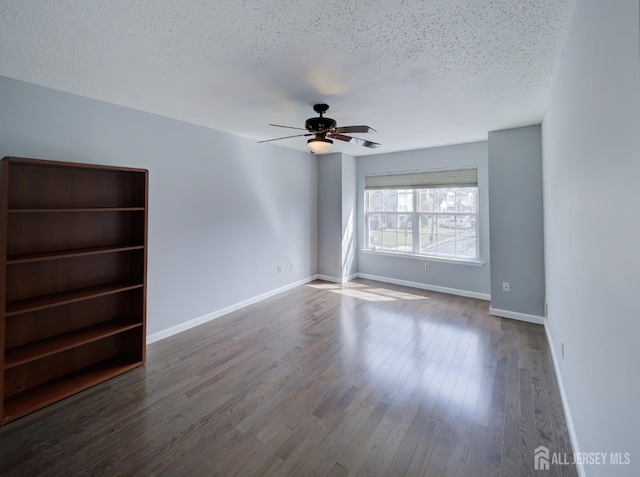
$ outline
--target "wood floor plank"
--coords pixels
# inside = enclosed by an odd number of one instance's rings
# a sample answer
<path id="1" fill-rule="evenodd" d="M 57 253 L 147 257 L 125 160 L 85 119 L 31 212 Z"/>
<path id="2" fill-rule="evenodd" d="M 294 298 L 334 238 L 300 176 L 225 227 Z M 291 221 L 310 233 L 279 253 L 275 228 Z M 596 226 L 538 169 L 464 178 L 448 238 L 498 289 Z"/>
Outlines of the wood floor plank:
<path id="1" fill-rule="evenodd" d="M 419 476 L 427 474 L 427 467 L 434 449 L 441 444 L 440 435 L 443 424 L 430 418 L 427 421 L 425 429 L 418 441 L 415 449 L 406 470 L 406 475 L 414 475 Z"/>
<path id="2" fill-rule="evenodd" d="M 472 434 L 472 431 L 458 426 L 454 431 L 452 448 L 446 463 L 445 475 L 458 476 L 464 475 L 464 470 L 466 465 L 469 460 Z"/>
<path id="3" fill-rule="evenodd" d="M 339 453 L 348 443 L 374 410 L 373 406 L 369 406 L 360 409 L 354 417 L 345 413 L 332 413 L 323 420 L 309 420 L 302 430 L 302 434 L 307 436 L 303 442 L 294 449 L 281 466 L 281 471 L 286 475 L 309 475 L 318 474 L 325 475 L 337 461 Z M 323 473 L 319 471 L 319 466 L 324 466 L 327 471 Z"/>
<path id="4" fill-rule="evenodd" d="M 354 465 L 360 453 L 366 450 L 372 437 L 389 409 L 389 405 L 385 401 L 380 401 L 374 410 L 353 438 L 349 444 L 339 457 L 338 463 L 347 469 L 355 469 Z"/>
<path id="5" fill-rule="evenodd" d="M 443 400 L 448 397 L 446 391 L 442 393 L 443 386 L 447 380 L 447 371 L 450 366 L 446 360 L 442 360 L 439 364 L 434 376 L 430 380 L 428 386 L 419 401 L 419 406 L 389 466 L 385 475 L 404 475 L 408 468 L 418 445 L 421 437 L 425 432 L 430 420 L 434 410 L 434 407 L 439 398 Z M 453 381 L 452 377 L 449 381 Z"/>
<path id="6" fill-rule="evenodd" d="M 359 279 L 343 285 L 314 281 L 148 346 L 147 364 L 0 428 L 0 473 L 4 476 L 181 475 L 312 475 L 331 476 L 424 475 L 434 476 L 533 475 L 533 449 L 542 443 L 557 452 L 571 452 L 571 444 L 546 336 L 541 326 L 492 317 L 485 301 Z M 549 475 L 578 475 L 574 466 L 556 466 Z"/>
<path id="7" fill-rule="evenodd" d="M 505 401 L 505 414 L 502 449 L 502 473 L 506 475 L 518 475 L 520 472 L 520 415 L 521 405 L 520 400 L 519 351 L 517 340 L 511 328 L 503 333 L 503 339 L 507 341 L 507 364 Z"/>
<path id="8" fill-rule="evenodd" d="M 388 443 L 393 442 L 392 433 L 398 428 L 397 424 L 409 416 L 413 417 L 412 406 L 406 403 L 415 403 L 415 411 L 418 406 L 417 399 L 411 399 L 425 371 L 416 367 L 394 394 L 389 397 L 389 409 L 377 428 L 366 447 L 350 465 L 351 473 L 355 475 L 374 475 L 374 462 L 381 451 L 391 451 L 389 454 L 392 458 L 401 441 L 401 437 L 396 438 L 397 446 Z M 400 431 L 396 434 L 400 436 L 404 433 Z"/>
<path id="9" fill-rule="evenodd" d="M 519 461 L 519 475 L 526 477 L 534 475 L 534 467 L 533 469 L 534 457 L 531 450 L 536 448 L 536 431 L 534 418 L 533 393 L 531 374 L 529 367 L 529 359 L 527 356 L 526 360 L 520 360 L 520 364 L 527 367 L 519 368 L 519 397 L 520 405 L 519 428 L 519 446 L 520 450 Z M 519 347 L 520 353 L 524 352 L 529 353 L 528 347 Z M 524 342 L 523 336 L 520 341 Z"/>
<path id="10" fill-rule="evenodd" d="M 506 358 L 499 358 L 497 363 L 491 402 L 490 416 L 487 435 L 488 457 L 488 465 L 484 466 L 482 475 L 489 476 L 498 476 L 501 474 L 503 438 L 504 434 L 506 379 L 506 374 L 507 362 Z"/>

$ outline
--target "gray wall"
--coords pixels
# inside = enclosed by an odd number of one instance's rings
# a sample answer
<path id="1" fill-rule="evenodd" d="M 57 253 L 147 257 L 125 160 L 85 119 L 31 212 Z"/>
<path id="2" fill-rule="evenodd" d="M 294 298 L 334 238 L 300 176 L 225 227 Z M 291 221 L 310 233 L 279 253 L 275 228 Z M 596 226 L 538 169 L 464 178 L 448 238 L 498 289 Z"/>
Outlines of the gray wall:
<path id="1" fill-rule="evenodd" d="M 340 280 L 342 272 L 341 266 L 342 254 L 341 246 L 342 226 L 341 222 L 342 206 L 342 157 L 340 153 L 322 155 L 317 157 L 318 165 L 318 273 L 328 278 Z"/>
<path id="2" fill-rule="evenodd" d="M 317 157 L 273 145 L 258 144 L 248 139 L 133 110 L 0 77 L 0 156 L 8 155 L 147 168 L 150 172 L 148 299 L 148 331 L 152 334 L 317 274 Z M 277 265 L 282 265 L 283 273 L 276 274 Z"/>
<path id="3" fill-rule="evenodd" d="M 638 298 L 640 291 L 640 186 L 640 62 L 639 1 L 579 0 L 565 50 L 542 124 L 545 251 L 548 323 L 581 452 L 632 452 L 630 467 L 587 466 L 588 476 L 640 476 L 640 345 L 640 310 Z M 560 358 L 561 341 L 565 343 L 565 359 Z"/>
<path id="4" fill-rule="evenodd" d="M 491 275 L 491 308 L 543 317 L 544 313 L 544 266 L 541 131 L 540 125 L 490 132 L 488 136 L 488 151 Z M 510 283 L 510 292 L 503 292 L 502 282 Z"/>
<path id="5" fill-rule="evenodd" d="M 346 154 L 340 153 L 322 155 L 318 157 L 318 232 L 319 236 L 318 255 L 318 273 L 326 279 L 341 282 L 357 272 L 356 229 L 356 159 Z"/>
<path id="6" fill-rule="evenodd" d="M 471 166 L 478 166 L 479 196 L 479 258 L 485 264 L 481 267 L 441 262 L 430 261 L 430 271 L 424 271 L 424 261 L 410 258 L 394 257 L 362 252 L 365 237 L 363 220 L 358 221 L 358 269 L 361 273 L 433 286 L 454 289 L 488 296 L 490 291 L 489 242 L 488 184 L 488 164 L 487 141 L 473 143 L 360 157 L 357 161 L 357 205 L 358 217 L 364 217 L 364 175 L 372 173 L 387 173 Z"/>
<path id="7" fill-rule="evenodd" d="M 357 212 L 357 194 L 356 190 L 357 184 L 357 161 L 355 157 L 346 154 L 342 154 L 342 172 L 341 176 L 342 190 L 342 225 L 341 232 L 342 268 L 341 275 L 342 279 L 347 279 L 358 272 L 357 249 L 357 223 L 358 219 Z"/>

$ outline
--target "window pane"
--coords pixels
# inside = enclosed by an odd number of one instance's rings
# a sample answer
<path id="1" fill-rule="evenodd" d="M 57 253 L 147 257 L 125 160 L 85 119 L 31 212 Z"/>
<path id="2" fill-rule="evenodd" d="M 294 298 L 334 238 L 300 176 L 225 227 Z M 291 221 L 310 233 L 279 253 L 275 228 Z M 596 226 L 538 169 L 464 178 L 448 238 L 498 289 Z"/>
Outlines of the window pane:
<path id="1" fill-rule="evenodd" d="M 468 258 L 474 258 L 477 256 L 476 251 L 476 236 L 466 236 L 464 237 L 458 237 L 457 242 L 457 251 L 456 255 L 459 257 Z"/>
<path id="2" fill-rule="evenodd" d="M 368 197 L 368 211 L 383 211 L 383 191 L 379 190 L 373 190 L 367 191 Z"/>
<path id="3" fill-rule="evenodd" d="M 397 211 L 398 199 L 398 190 L 383 190 L 383 211 L 392 212 Z"/>
<path id="4" fill-rule="evenodd" d="M 380 246 L 382 249 L 394 251 L 413 252 L 413 246 L 412 216 L 408 214 L 382 214 L 381 226 L 382 232 Z"/>
<path id="5" fill-rule="evenodd" d="M 458 236 L 476 236 L 476 228 L 475 224 L 476 222 L 475 215 L 458 215 L 456 218 L 456 227 Z"/>
<path id="6" fill-rule="evenodd" d="M 430 233 L 432 234 L 436 232 L 436 216 L 432 214 L 420 214 L 420 233 Z"/>
<path id="7" fill-rule="evenodd" d="M 436 207 L 437 207 L 436 211 L 443 213 L 452 212 L 452 211 L 447 201 L 447 189 L 435 189 L 436 203 Z"/>
<path id="8" fill-rule="evenodd" d="M 476 188 L 457 188 L 453 189 L 456 195 L 456 212 L 468 212 L 475 213 L 477 204 L 476 199 L 477 197 Z"/>
<path id="9" fill-rule="evenodd" d="M 440 233 L 445 234 L 453 234 L 455 230 L 456 226 L 456 217 L 452 215 L 437 215 L 437 223 L 439 230 L 440 228 Z"/>
<path id="10" fill-rule="evenodd" d="M 438 211 L 437 192 L 435 189 L 421 189 L 419 192 L 419 210 L 423 212 L 433 212 Z"/>
<path id="11" fill-rule="evenodd" d="M 407 212 L 413 210 L 413 190 L 398 189 L 400 190 L 383 190 L 382 193 L 383 201 L 382 210 L 386 212 Z"/>
<path id="12" fill-rule="evenodd" d="M 368 217 L 368 223 L 369 237 L 368 248 L 375 249 L 382 247 L 382 214 L 370 214 Z"/>
<path id="13" fill-rule="evenodd" d="M 400 251 L 413 252 L 413 236 L 411 215 L 399 215 L 398 218 L 397 241 L 397 250 Z"/>
<path id="14" fill-rule="evenodd" d="M 396 246 L 396 218 L 395 214 L 382 214 L 382 228 L 383 232 L 382 243 L 382 247 L 385 249 L 395 250 Z"/>
<path id="15" fill-rule="evenodd" d="M 405 212 L 411 212 L 413 209 L 413 190 L 398 190 L 398 211 Z"/>
<path id="16" fill-rule="evenodd" d="M 436 216 L 434 215 L 422 214 L 420 218 L 420 253 L 436 253 L 436 248 L 438 237 L 436 223 Z"/>
<path id="17" fill-rule="evenodd" d="M 456 248 L 455 237 L 450 237 L 444 240 L 439 241 L 437 248 L 437 253 L 440 255 L 455 256 Z"/>
<path id="18" fill-rule="evenodd" d="M 405 215 L 403 214 L 398 216 L 398 228 L 401 229 L 405 230 L 409 230 L 410 234 L 412 231 L 412 219 L 411 215 Z"/>

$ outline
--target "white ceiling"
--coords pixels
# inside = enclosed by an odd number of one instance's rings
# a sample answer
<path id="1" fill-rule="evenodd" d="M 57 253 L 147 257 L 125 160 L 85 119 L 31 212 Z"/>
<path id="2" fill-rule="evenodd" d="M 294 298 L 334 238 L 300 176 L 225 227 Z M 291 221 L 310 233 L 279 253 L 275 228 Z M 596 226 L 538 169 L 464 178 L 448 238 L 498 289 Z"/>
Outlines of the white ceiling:
<path id="1" fill-rule="evenodd" d="M 339 151 L 357 156 L 485 139 L 487 131 L 538 123 L 542 119 L 576 0 L 268 0 L 122 0 L 100 1 L 74 0 L 0 0 L 0 75 L 229 132 L 259 140 L 288 135 L 288 130 L 267 126 L 272 123 L 303 127 L 306 118 L 314 116 L 312 104 L 325 101 L 332 107 L 327 115 L 337 120 L 339 126 L 366 124 L 378 130 L 378 134 L 360 136 L 382 143 L 381 149 L 373 150 L 337 141 L 332 152 Z M 283 146 L 306 151 L 306 137 L 276 142 Z"/>

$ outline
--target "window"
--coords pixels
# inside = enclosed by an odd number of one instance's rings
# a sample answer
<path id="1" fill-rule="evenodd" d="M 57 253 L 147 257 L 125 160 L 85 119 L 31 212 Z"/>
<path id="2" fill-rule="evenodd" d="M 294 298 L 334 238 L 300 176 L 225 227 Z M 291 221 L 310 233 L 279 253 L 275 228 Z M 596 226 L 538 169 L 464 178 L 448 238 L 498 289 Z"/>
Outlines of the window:
<path id="1" fill-rule="evenodd" d="M 417 255 L 444 257 L 471 260 L 478 259 L 477 229 L 477 203 L 478 199 L 477 178 L 477 168 L 456 170 L 377 176 L 366 176 L 365 200 L 367 249 Z"/>

